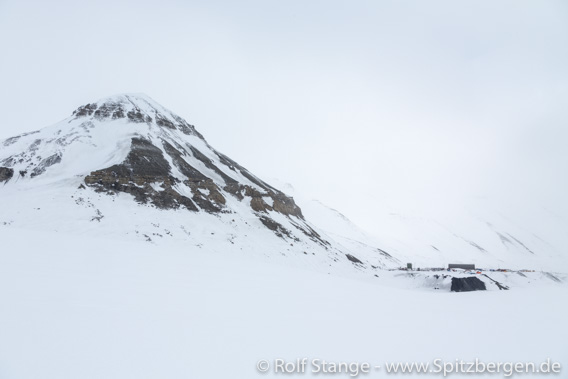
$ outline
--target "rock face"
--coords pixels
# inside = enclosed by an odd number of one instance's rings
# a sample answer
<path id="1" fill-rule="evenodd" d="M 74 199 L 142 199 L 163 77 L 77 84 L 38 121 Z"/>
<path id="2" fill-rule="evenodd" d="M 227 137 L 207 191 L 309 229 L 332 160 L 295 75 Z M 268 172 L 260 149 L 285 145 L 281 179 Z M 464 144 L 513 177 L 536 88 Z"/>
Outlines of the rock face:
<path id="1" fill-rule="evenodd" d="M 124 162 L 104 169 L 95 171 L 85 177 L 85 183 L 89 186 L 93 187 L 99 192 L 105 192 L 111 195 L 117 192 L 123 192 L 133 195 L 137 202 L 145 204 L 149 202 L 161 209 L 172 209 L 184 206 L 188 209 L 194 211 L 198 210 L 193 201 L 177 192 L 172 187 L 178 183 L 177 179 L 170 174 L 171 167 L 165 159 L 161 150 L 152 145 L 150 141 L 140 138 L 133 138 L 130 152 Z M 159 188 L 152 187 L 153 183 L 159 183 Z"/>
<path id="2" fill-rule="evenodd" d="M 32 170 L 31 177 L 34 177 L 40 175 L 45 172 L 47 168 L 53 165 L 57 164 L 61 162 L 61 155 L 59 154 L 54 154 L 44 159 Z"/>
<path id="3" fill-rule="evenodd" d="M 99 191 L 111 194 L 123 192 L 133 195 L 136 201 L 143 204 L 150 204 L 163 209 L 173 209 L 184 208 L 191 211 L 202 210 L 211 213 L 228 212 L 226 196 L 232 196 L 241 201 L 250 197 L 250 207 L 259 214 L 275 211 L 286 216 L 293 216 L 303 219 L 301 211 L 291 198 L 260 180 L 234 161 L 212 149 L 194 127 L 181 118 L 155 104 L 128 96 L 125 97 L 79 107 L 73 114 L 74 119 L 94 121 L 124 120 L 128 123 L 145 124 L 155 131 L 156 136 L 138 136 L 131 139 L 130 151 L 124 161 L 109 167 L 94 171 L 85 177 L 85 184 Z M 206 146 L 205 152 L 183 139 L 168 138 L 169 131 L 195 137 Z M 239 175 L 229 175 L 230 171 Z M 218 180 L 214 180 L 211 176 L 216 176 Z"/>
<path id="4" fill-rule="evenodd" d="M 145 123 L 149 124 L 154 123 L 158 126 L 168 128 L 174 130 L 179 130 L 188 135 L 196 135 L 203 138 L 196 130 L 194 126 L 189 124 L 179 116 L 175 115 L 168 111 L 164 113 L 164 108 L 156 104 L 144 95 L 122 95 L 115 98 L 110 99 L 97 103 L 87 104 L 78 108 L 73 113 L 73 117 L 78 118 L 91 117 L 99 121 L 104 121 L 122 119 L 126 119 L 131 122 L 138 123 Z"/>
<path id="5" fill-rule="evenodd" d="M 0 167 L 0 183 L 9 181 L 13 176 L 14 172 L 13 169 L 5 167 Z"/>
<path id="6" fill-rule="evenodd" d="M 486 290 L 485 283 L 478 278 L 474 277 L 461 278 L 453 277 L 451 284 L 451 292 L 464 292 L 473 291 Z"/>

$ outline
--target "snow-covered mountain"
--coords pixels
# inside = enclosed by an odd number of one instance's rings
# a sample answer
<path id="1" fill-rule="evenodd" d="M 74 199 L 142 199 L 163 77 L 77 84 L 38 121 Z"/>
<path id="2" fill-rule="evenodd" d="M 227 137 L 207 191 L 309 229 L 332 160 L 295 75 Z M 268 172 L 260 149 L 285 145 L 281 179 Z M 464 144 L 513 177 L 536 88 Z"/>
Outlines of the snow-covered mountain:
<path id="1" fill-rule="evenodd" d="M 30 229 L 66 232 L 124 240 L 140 240 L 159 245 L 173 244 L 257 257 L 274 262 L 349 275 L 376 277 L 381 268 L 395 268 L 410 262 L 420 267 L 443 267 L 450 263 L 474 263 L 479 267 L 563 271 L 568 270 L 563 243 L 568 224 L 562 217 L 547 209 L 527 210 L 479 201 L 461 209 L 446 206 L 433 209 L 455 209 L 452 215 L 392 207 L 388 202 L 370 198 L 370 211 L 377 229 L 369 233 L 362 230 L 339 212 L 299 193 L 290 185 L 273 180 L 268 184 L 228 157 L 211 147 L 194 126 L 143 94 L 126 94 L 103 99 L 80 107 L 68 118 L 50 127 L 0 141 L 0 225 Z"/>
<path id="2" fill-rule="evenodd" d="M 306 219 L 294 199 L 258 178 L 233 160 L 212 148 L 195 127 L 146 96 L 126 94 L 108 98 L 79 107 L 70 117 L 52 126 L 0 142 L 0 193 L 2 204 L 0 223 L 17 227 L 84 233 L 121 239 L 128 238 L 162 244 L 185 242 L 188 247 L 212 247 L 218 251 L 241 252 L 295 265 L 314 267 L 321 271 L 371 274 L 379 268 L 401 264 L 393 256 L 376 246 L 361 250 L 347 241 L 327 233 Z"/>

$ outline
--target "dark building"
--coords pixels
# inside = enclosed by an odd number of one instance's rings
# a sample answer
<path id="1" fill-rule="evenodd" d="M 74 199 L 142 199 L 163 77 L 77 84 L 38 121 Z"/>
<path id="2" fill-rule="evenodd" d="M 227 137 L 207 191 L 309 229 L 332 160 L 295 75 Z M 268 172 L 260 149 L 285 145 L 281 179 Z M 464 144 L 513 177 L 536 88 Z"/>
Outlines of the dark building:
<path id="1" fill-rule="evenodd" d="M 475 270 L 475 264 L 449 264 L 448 267 L 449 269 L 456 268 L 470 270 Z"/>

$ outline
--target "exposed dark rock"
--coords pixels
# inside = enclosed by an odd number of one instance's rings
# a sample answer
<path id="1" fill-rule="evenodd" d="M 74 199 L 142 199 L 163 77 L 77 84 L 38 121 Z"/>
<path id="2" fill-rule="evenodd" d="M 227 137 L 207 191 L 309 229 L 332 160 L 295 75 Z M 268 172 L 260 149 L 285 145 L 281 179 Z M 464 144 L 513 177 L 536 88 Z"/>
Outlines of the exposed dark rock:
<path id="1" fill-rule="evenodd" d="M 167 154 L 171 157 L 174 164 L 183 175 L 188 178 L 183 183 L 191 188 L 193 195 L 192 200 L 197 203 L 199 207 L 209 212 L 215 213 L 221 211 L 222 207 L 226 204 L 226 200 L 215 183 L 189 164 L 182 156 L 186 155 L 182 153 L 183 149 L 178 150 L 166 141 L 162 141 Z"/>
<path id="2" fill-rule="evenodd" d="M 273 210 L 287 216 L 295 216 L 303 220 L 303 216 L 300 208 L 295 203 L 293 199 L 278 191 L 268 187 L 266 193 L 261 193 L 256 189 L 248 185 L 225 186 L 225 188 L 228 192 L 233 194 L 242 201 L 243 195 L 251 197 L 251 207 L 258 212 L 265 212 L 269 210 Z M 263 198 L 271 198 L 273 204 L 271 207 Z"/>
<path id="3" fill-rule="evenodd" d="M 330 243 L 322 238 L 316 231 L 307 224 L 305 222 L 301 221 L 299 221 L 304 223 L 302 224 L 301 224 L 290 219 L 291 223 L 305 235 L 311 239 L 313 241 L 321 245 L 327 249 L 330 245 Z"/>
<path id="4" fill-rule="evenodd" d="M 227 187 L 233 191 L 237 192 L 239 187 L 238 182 L 230 177 L 221 170 L 207 157 L 198 150 L 192 146 L 188 146 L 188 147 L 195 158 L 202 162 L 208 168 L 212 170 L 216 173 L 223 178 L 227 186 L 225 189 L 229 192 L 234 194 L 233 192 L 228 190 Z"/>
<path id="5" fill-rule="evenodd" d="M 363 262 L 354 256 L 350 254 L 346 254 L 347 259 L 356 264 L 360 264 L 363 265 Z"/>
<path id="6" fill-rule="evenodd" d="M 222 163 L 234 171 L 238 170 L 242 175 L 253 183 L 260 187 L 268 192 L 273 192 L 278 193 L 279 191 L 274 188 L 266 183 L 262 181 L 253 175 L 246 169 L 228 157 L 216 151 L 216 153 Z"/>
<path id="7" fill-rule="evenodd" d="M 131 171 L 133 176 L 143 179 L 146 177 L 151 177 L 160 179 L 164 179 L 169 175 L 171 167 L 163 155 L 162 151 L 151 143 L 149 140 L 142 138 L 132 138 L 131 150 L 124 163 Z M 141 181 L 136 184 L 145 184 L 146 182 Z"/>
<path id="8" fill-rule="evenodd" d="M 41 139 L 36 139 L 28 148 L 29 151 L 31 152 L 35 152 L 39 149 L 39 145 L 43 142 L 42 141 Z"/>
<path id="9" fill-rule="evenodd" d="M 272 219 L 265 216 L 259 216 L 260 221 L 269 229 L 273 231 L 276 235 L 284 239 L 284 235 L 290 238 L 294 238 L 293 237 L 289 230 L 288 230 L 280 224 Z"/>
<path id="10" fill-rule="evenodd" d="M 12 137 L 5 140 L 3 144 L 5 146 L 9 146 L 17 142 L 21 137 L 22 136 L 14 136 L 16 137 Z"/>
<path id="11" fill-rule="evenodd" d="M 94 113 L 94 117 L 100 120 L 107 119 L 119 119 L 125 117 L 125 111 L 121 104 L 112 102 L 107 102 L 100 106 Z"/>
<path id="12" fill-rule="evenodd" d="M 508 238 L 502 234 L 497 231 L 494 232 L 499 236 L 499 237 L 501 241 L 505 246 L 507 242 L 512 245 L 513 245 L 512 241 Z"/>
<path id="13" fill-rule="evenodd" d="M 536 254 L 534 252 L 518 239 L 511 235 L 512 234 L 507 233 L 510 237 L 520 245 L 526 250 L 532 254 Z"/>
<path id="14" fill-rule="evenodd" d="M 261 195 L 258 196 L 256 196 L 252 197 L 250 204 L 252 209 L 257 212 L 262 212 L 266 213 L 268 211 L 274 209 L 264 201 Z"/>
<path id="15" fill-rule="evenodd" d="M 172 122 L 168 119 L 164 117 L 159 114 L 157 114 L 156 117 L 156 123 L 157 125 L 171 129 L 176 129 L 176 127 L 173 122 Z"/>
<path id="16" fill-rule="evenodd" d="M 108 193 L 123 192 L 133 195 L 136 201 L 145 204 L 149 202 L 162 209 L 174 209 L 184 206 L 188 209 L 194 211 L 198 210 L 192 200 L 178 193 L 173 187 L 178 182 L 170 174 L 171 167 L 164 157 L 161 150 L 156 147 L 148 140 L 141 138 L 133 138 L 130 152 L 122 164 L 112 166 L 106 169 L 95 171 L 85 178 L 85 183 L 99 191 Z M 151 184 L 161 183 L 163 190 L 158 191 Z"/>
<path id="17" fill-rule="evenodd" d="M 181 183 L 190 189 L 193 195 L 190 199 L 180 194 L 174 187 L 180 183 L 171 174 L 171 168 L 162 151 L 148 140 L 141 138 L 133 138 L 130 152 L 123 163 L 101 170 L 95 171 L 85 178 L 85 183 L 101 191 L 112 193 L 123 192 L 132 194 L 139 203 L 151 203 L 160 208 L 178 208 L 181 204 L 192 210 L 202 209 L 212 213 L 221 212 L 227 201 L 213 180 L 207 177 L 197 169 L 188 163 L 187 150 L 180 146 L 175 146 L 165 140 L 161 141 L 166 154 L 170 157 L 173 164 L 186 179 Z M 251 207 L 258 213 L 266 213 L 270 209 L 288 216 L 296 216 L 302 218 L 301 210 L 292 199 L 262 182 L 258 181 L 268 191 L 264 193 L 248 185 L 242 185 L 225 174 L 209 159 L 196 149 L 190 146 L 191 154 L 207 167 L 219 174 L 229 184 L 224 188 L 242 200 L 245 196 L 251 197 Z M 267 216 L 260 220 L 277 234 L 291 236 L 290 232 L 278 223 L 271 221 Z M 304 228 L 298 227 L 301 231 L 324 244 L 328 243 L 308 227 Z M 272 198 L 273 207 L 269 205 L 263 198 Z M 162 190 L 156 190 L 156 185 L 160 185 Z"/>
<path id="18" fill-rule="evenodd" d="M 97 108 L 97 104 L 93 103 L 94 104 L 87 104 L 78 108 L 78 109 L 73 112 L 73 115 L 77 117 L 91 116 Z"/>
<path id="19" fill-rule="evenodd" d="M 219 190 L 217 186 L 212 179 L 206 179 L 198 182 L 192 181 L 187 181 L 183 182 L 192 190 L 193 195 L 192 199 L 199 205 L 199 207 L 211 213 L 215 213 L 220 212 L 226 203 L 226 200 Z"/>
<path id="20" fill-rule="evenodd" d="M 443 274 L 436 274 L 432 276 L 436 279 L 440 279 L 440 278 L 444 279 L 448 277 L 449 277 L 449 275 Z"/>
<path id="21" fill-rule="evenodd" d="M 198 137 L 204 141 L 204 137 L 196 130 L 194 126 L 188 123 L 183 119 L 175 114 L 171 114 L 171 116 L 177 123 L 177 128 L 187 135 L 194 135 Z"/>
<path id="22" fill-rule="evenodd" d="M 451 284 L 451 292 L 466 292 L 471 291 L 486 290 L 485 283 L 476 277 L 471 277 L 461 278 L 453 277 Z"/>
<path id="23" fill-rule="evenodd" d="M 133 122 L 140 123 L 150 123 L 152 120 L 150 116 L 146 115 L 143 114 L 140 109 L 136 108 L 136 109 L 129 111 L 127 114 L 128 119 Z"/>
<path id="24" fill-rule="evenodd" d="M 99 120 L 111 120 L 124 118 L 131 122 L 140 123 L 151 123 L 154 115 L 156 124 L 161 127 L 179 130 L 187 135 L 194 135 L 204 140 L 202 135 L 196 131 L 195 127 L 177 115 L 156 108 L 150 102 L 143 100 L 143 106 L 147 112 L 143 112 L 135 103 L 140 100 L 128 95 L 124 95 L 114 100 L 110 100 L 100 104 L 95 103 L 83 105 L 73 112 L 73 116 L 77 118 L 91 116 Z"/>
<path id="25" fill-rule="evenodd" d="M 43 159 L 37 155 L 37 153 L 42 143 L 47 143 L 47 141 L 40 139 L 36 139 L 31 143 L 29 144 L 28 148 L 23 150 L 17 154 L 9 156 L 4 159 L 0 161 L 0 166 L 12 167 L 21 166 L 17 168 L 20 170 L 22 169 L 21 165 L 27 164 L 26 169 L 32 169 L 37 163 Z M 34 133 L 27 133 L 30 134 L 36 134 Z"/>
<path id="26" fill-rule="evenodd" d="M 480 251 L 484 253 L 487 253 L 487 250 L 482 247 L 475 242 L 467 239 L 461 236 L 454 233 L 452 233 L 455 237 L 459 238 L 466 242 Z"/>
<path id="27" fill-rule="evenodd" d="M 0 161 L 0 164 L 8 166 L 12 166 L 14 165 L 16 160 L 15 157 L 11 156 L 8 157 Z"/>
<path id="28" fill-rule="evenodd" d="M 304 218 L 303 217 L 301 210 L 295 203 L 293 199 L 278 191 L 270 193 L 271 196 L 274 201 L 274 205 L 273 206 L 274 210 L 282 214 L 295 216 L 300 218 Z"/>
<path id="29" fill-rule="evenodd" d="M 33 178 L 34 177 L 43 174 L 46 170 L 49 167 L 53 165 L 57 164 L 61 162 L 61 155 L 59 154 L 54 154 L 49 157 L 42 160 L 33 170 L 30 176 Z"/>
<path id="30" fill-rule="evenodd" d="M 148 123 L 152 122 L 152 118 L 149 115 L 145 114 L 137 107 L 127 112 L 126 111 L 124 105 L 126 104 L 119 102 L 114 102 L 110 101 L 100 105 L 94 104 L 88 104 L 80 107 L 72 113 L 77 118 L 81 117 L 92 116 L 99 120 L 127 118 L 129 121 L 139 123 Z M 165 119 L 160 122 L 163 123 L 169 120 Z"/>
<path id="31" fill-rule="evenodd" d="M 394 259 L 390 254 L 383 250 L 378 248 L 376 248 L 376 251 L 380 253 L 382 255 L 390 259 L 394 260 Z"/>
<path id="32" fill-rule="evenodd" d="M 9 181 L 13 176 L 14 174 L 14 170 L 10 168 L 4 167 L 0 167 L 0 183 Z"/>
<path id="33" fill-rule="evenodd" d="M 104 217 L 100 210 L 96 209 L 95 211 L 95 215 L 91 218 L 91 222 L 94 221 L 101 222 L 101 221 Z"/>
<path id="34" fill-rule="evenodd" d="M 482 275 L 486 277 L 490 280 L 501 290 L 509 290 L 509 287 L 504 285 L 497 281 L 485 274 Z"/>
<path id="35" fill-rule="evenodd" d="M 550 279 L 558 283 L 562 283 L 562 280 L 557 277 L 554 275 L 548 272 L 544 272 L 544 275 Z"/>
<path id="36" fill-rule="evenodd" d="M 183 175 L 187 177 L 189 181 L 196 182 L 202 181 L 208 178 L 184 160 L 181 152 L 165 141 L 162 141 L 162 143 L 166 152 L 172 159 L 174 164 L 180 171 Z"/>
<path id="37" fill-rule="evenodd" d="M 476 243 L 472 241 L 466 240 L 470 245 L 476 248 L 482 252 L 486 253 L 488 251 Z"/>

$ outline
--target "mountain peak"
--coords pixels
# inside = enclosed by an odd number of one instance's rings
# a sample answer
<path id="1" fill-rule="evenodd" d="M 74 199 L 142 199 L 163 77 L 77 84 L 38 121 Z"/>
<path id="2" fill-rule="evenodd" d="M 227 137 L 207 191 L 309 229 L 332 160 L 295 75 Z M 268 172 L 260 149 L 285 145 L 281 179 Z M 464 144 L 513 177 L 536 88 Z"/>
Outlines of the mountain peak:
<path id="1" fill-rule="evenodd" d="M 93 103 L 89 103 L 79 107 L 72 113 L 73 119 L 86 118 L 100 121 L 117 120 L 123 119 L 129 122 L 138 123 L 154 124 L 160 127 L 179 130 L 188 135 L 196 135 L 203 139 L 203 137 L 196 131 L 194 126 L 189 124 L 182 118 L 159 104 L 144 93 L 126 93 L 112 96 L 101 99 Z"/>
<path id="2" fill-rule="evenodd" d="M 100 99 L 96 103 L 97 105 L 102 106 L 106 104 L 117 104 L 130 105 L 138 108 L 144 110 L 158 110 L 164 113 L 173 113 L 162 106 L 157 102 L 149 96 L 144 93 L 122 93 Z"/>
<path id="3" fill-rule="evenodd" d="M 144 94 L 119 94 L 81 106 L 74 111 L 71 117 L 59 123 L 35 132 L 13 137 L 0 142 L 0 184 L 23 186 L 46 183 L 62 186 L 73 183 L 67 190 L 85 189 L 81 194 L 74 193 L 73 197 L 99 196 L 105 193 L 114 199 L 128 195 L 138 204 L 165 210 L 184 210 L 197 213 L 203 212 L 218 216 L 232 213 L 231 220 L 240 213 L 244 220 L 254 216 L 262 226 L 284 240 L 300 241 L 298 234 L 327 250 L 329 243 L 320 237 L 306 222 L 299 208 L 291 198 L 264 182 L 234 161 L 212 148 L 189 123 Z"/>

